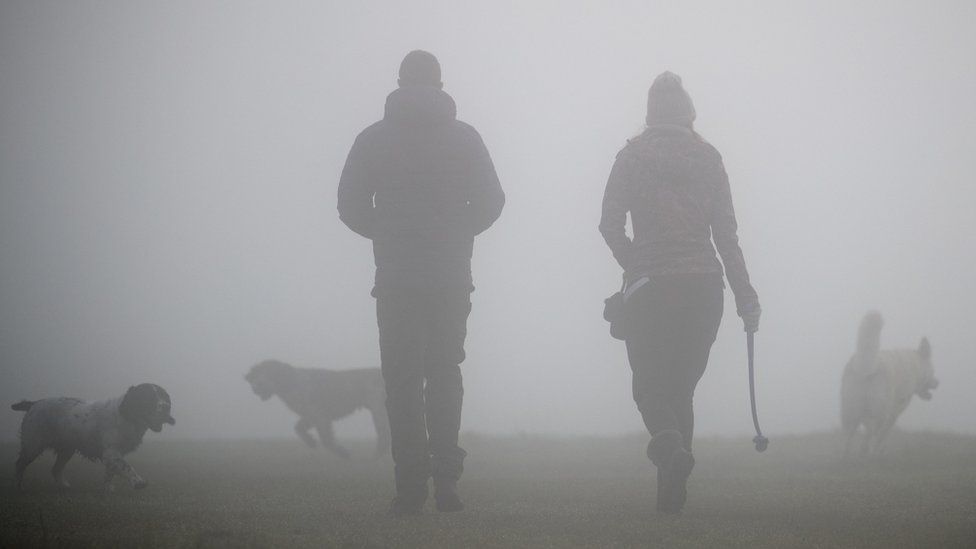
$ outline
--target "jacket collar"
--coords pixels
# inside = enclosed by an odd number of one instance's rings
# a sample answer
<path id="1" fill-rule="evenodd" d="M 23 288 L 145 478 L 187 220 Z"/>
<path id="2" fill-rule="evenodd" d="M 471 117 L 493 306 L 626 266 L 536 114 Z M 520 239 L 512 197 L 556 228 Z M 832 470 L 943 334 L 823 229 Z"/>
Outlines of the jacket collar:
<path id="1" fill-rule="evenodd" d="M 678 124 L 671 124 L 661 123 L 659 124 L 649 125 L 646 131 L 649 133 L 663 133 L 682 134 L 690 136 L 695 134 L 692 130 L 686 126 Z"/>
<path id="2" fill-rule="evenodd" d="M 453 121 L 456 117 L 456 104 L 449 94 L 438 88 L 426 86 L 406 86 L 397 89 L 388 95 L 385 106 L 384 120 L 402 123 L 423 124 L 435 124 Z"/>

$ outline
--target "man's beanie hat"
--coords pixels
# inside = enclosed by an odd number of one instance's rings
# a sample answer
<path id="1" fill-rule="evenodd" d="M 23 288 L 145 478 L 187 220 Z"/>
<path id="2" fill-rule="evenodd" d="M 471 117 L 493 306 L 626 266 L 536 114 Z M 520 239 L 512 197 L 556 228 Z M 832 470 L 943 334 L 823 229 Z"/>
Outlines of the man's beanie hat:
<path id="1" fill-rule="evenodd" d="M 441 69 L 438 61 L 435 56 L 428 52 L 421 50 L 414 50 L 407 54 L 401 63 L 399 70 L 399 77 L 401 85 L 430 86 L 437 86 L 441 84 Z"/>
<path id="2" fill-rule="evenodd" d="M 696 117 L 696 112 L 690 96 L 683 87 L 681 79 L 678 75 L 665 70 L 654 81 L 648 92 L 647 111 L 646 121 L 648 125 L 667 123 L 677 124 L 693 122 Z"/>

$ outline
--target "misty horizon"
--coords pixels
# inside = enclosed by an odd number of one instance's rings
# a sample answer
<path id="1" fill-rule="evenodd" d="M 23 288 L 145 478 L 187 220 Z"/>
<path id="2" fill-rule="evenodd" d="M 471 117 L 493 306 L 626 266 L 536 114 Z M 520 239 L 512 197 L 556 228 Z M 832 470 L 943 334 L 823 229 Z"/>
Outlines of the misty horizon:
<path id="1" fill-rule="evenodd" d="M 379 367 L 371 243 L 343 227 L 336 212 L 336 188 L 346 155 L 358 131 L 380 118 L 403 54 L 416 48 L 433 52 L 443 67 L 444 89 L 458 102 L 458 118 L 479 128 L 508 199 L 496 226 L 475 240 L 462 432 L 612 435 L 644 430 L 630 394 L 630 372 L 623 343 L 612 339 L 601 315 L 604 299 L 620 285 L 620 271 L 597 230 L 604 187 L 617 150 L 642 131 L 648 86 L 665 69 L 680 74 L 699 114 L 694 128 L 721 151 L 730 178 L 742 247 L 764 311 L 756 346 L 760 418 L 769 436 L 838 429 L 840 378 L 863 314 L 875 308 L 885 317 L 882 348 L 914 348 L 928 336 L 940 385 L 930 402 L 914 401 L 897 424 L 904 429 L 976 433 L 976 379 L 970 330 L 976 297 L 972 287 L 976 146 L 975 5 L 966 2 L 914 3 L 614 3 L 558 2 L 461 4 L 444 1 L 420 10 L 408 6 L 299 2 L 285 4 L 172 2 L 98 3 L 7 2 L 0 11 L 0 402 L 65 395 L 94 400 L 118 397 L 131 385 L 153 381 L 170 391 L 177 424 L 162 437 L 290 437 L 293 417 L 279 401 L 260 402 L 242 377 L 252 365 L 270 357 L 302 367 L 341 369 Z M 738 436 L 751 432 L 744 334 L 728 290 L 723 321 L 695 402 L 698 435 Z M 339 437 L 372 433 L 364 412 L 338 427 Z M 0 414 L 0 440 L 16 438 L 21 413 Z"/>

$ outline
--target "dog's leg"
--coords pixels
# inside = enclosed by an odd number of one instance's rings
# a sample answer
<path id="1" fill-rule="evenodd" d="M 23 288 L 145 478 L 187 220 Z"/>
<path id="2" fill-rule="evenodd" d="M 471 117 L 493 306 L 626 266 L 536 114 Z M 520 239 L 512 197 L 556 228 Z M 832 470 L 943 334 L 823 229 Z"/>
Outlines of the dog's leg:
<path id="1" fill-rule="evenodd" d="M 873 434 L 865 431 L 859 451 L 859 457 L 863 458 L 867 457 L 871 454 L 871 450 L 872 446 L 871 443 Z"/>
<path id="2" fill-rule="evenodd" d="M 106 466 L 104 475 L 103 484 L 102 486 L 104 491 L 109 492 L 114 491 L 114 485 L 111 483 L 116 473 L 110 467 Z"/>
<path id="3" fill-rule="evenodd" d="M 855 424 L 854 428 L 845 428 L 846 436 L 844 447 L 843 456 L 843 460 L 846 461 L 850 460 L 851 454 L 851 449 L 855 437 L 857 432 L 857 427 Z"/>
<path id="4" fill-rule="evenodd" d="M 880 421 L 873 418 L 864 422 L 865 428 L 865 432 L 860 451 L 860 456 L 865 457 L 873 454 L 880 429 Z"/>
<path id="5" fill-rule="evenodd" d="M 377 440 L 375 454 L 375 458 L 381 458 L 390 454 L 391 442 L 391 435 L 388 415 L 384 405 L 375 405 L 369 408 L 373 420 L 374 426 L 377 436 Z"/>
<path id="6" fill-rule="evenodd" d="M 314 422 L 323 446 L 343 458 L 350 458 L 350 452 L 338 444 L 335 439 L 331 421 L 327 419 L 321 418 Z"/>
<path id="7" fill-rule="evenodd" d="M 105 463 L 107 480 L 110 480 L 110 475 L 117 474 L 127 479 L 133 488 L 137 489 L 141 489 L 146 487 L 148 483 L 125 461 L 121 453 L 114 449 L 108 449 L 103 454 L 103 460 Z"/>
<path id="8" fill-rule="evenodd" d="M 314 449 L 317 445 L 316 441 L 309 431 L 312 427 L 311 421 L 304 417 L 301 417 L 295 425 L 294 429 L 296 433 L 307 446 Z"/>
<path id="9" fill-rule="evenodd" d="M 888 437 L 897 417 L 897 416 L 887 418 L 879 430 L 874 450 L 875 455 L 879 456 L 883 454 L 885 449 Z"/>
<path id="10" fill-rule="evenodd" d="M 22 444 L 19 456 L 15 464 L 15 470 L 16 486 L 18 490 L 22 488 L 23 479 L 26 468 L 32 462 L 43 452 L 43 447 L 39 445 L 33 444 L 28 441 L 22 440 Z"/>
<path id="11" fill-rule="evenodd" d="M 64 479 L 63 474 L 64 469 L 67 463 L 74 454 L 74 450 L 65 450 L 57 452 L 56 460 L 51 471 L 56 483 L 62 488 L 69 488 L 70 486 L 68 482 Z"/>

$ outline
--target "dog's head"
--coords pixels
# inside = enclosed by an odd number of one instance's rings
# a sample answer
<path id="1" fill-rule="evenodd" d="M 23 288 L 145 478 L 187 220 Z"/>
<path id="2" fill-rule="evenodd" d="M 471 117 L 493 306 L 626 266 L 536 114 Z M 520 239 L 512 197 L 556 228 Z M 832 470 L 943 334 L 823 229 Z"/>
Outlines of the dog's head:
<path id="1" fill-rule="evenodd" d="M 125 394 L 119 406 L 119 413 L 125 419 L 139 426 L 145 426 L 155 432 L 160 432 L 164 424 L 175 425 L 175 420 L 171 414 L 171 399 L 166 390 L 156 384 L 144 383 L 139 385 L 130 387 Z"/>
<path id="2" fill-rule="evenodd" d="M 916 390 L 916 394 L 924 400 L 929 400 L 933 397 L 931 391 L 939 386 L 939 380 L 934 376 L 934 369 L 931 360 L 931 346 L 927 338 L 923 338 L 916 352 L 918 353 L 921 359 L 921 370 Z"/>
<path id="3" fill-rule="evenodd" d="M 293 368 L 287 364 L 274 360 L 266 360 L 253 366 L 244 377 L 250 384 L 253 392 L 264 401 L 266 401 L 283 390 L 287 390 L 291 383 L 291 373 Z"/>

